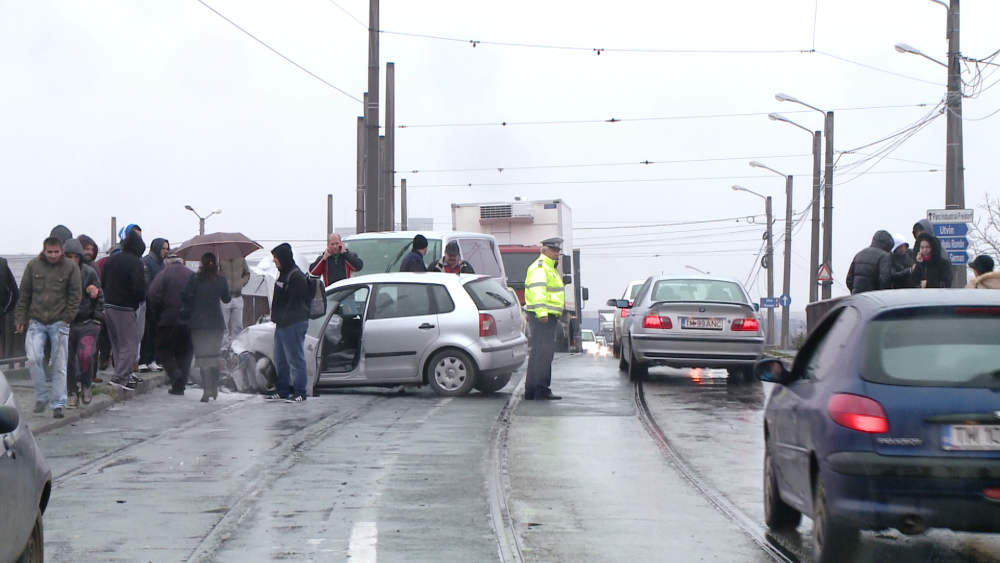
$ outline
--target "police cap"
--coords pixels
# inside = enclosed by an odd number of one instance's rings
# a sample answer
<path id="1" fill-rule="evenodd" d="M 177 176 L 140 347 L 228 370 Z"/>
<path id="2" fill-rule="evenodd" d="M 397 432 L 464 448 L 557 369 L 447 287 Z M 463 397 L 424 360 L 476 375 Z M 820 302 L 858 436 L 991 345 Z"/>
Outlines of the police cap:
<path id="1" fill-rule="evenodd" d="M 561 251 L 564 240 L 562 237 L 555 236 L 557 237 L 551 237 L 541 241 L 542 246 L 556 249 Z"/>

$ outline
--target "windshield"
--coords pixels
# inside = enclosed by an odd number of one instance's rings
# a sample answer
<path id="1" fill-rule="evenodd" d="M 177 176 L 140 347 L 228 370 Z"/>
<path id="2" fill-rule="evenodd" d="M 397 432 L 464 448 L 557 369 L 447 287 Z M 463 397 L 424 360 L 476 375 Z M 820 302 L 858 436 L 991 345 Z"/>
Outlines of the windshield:
<path id="1" fill-rule="evenodd" d="M 389 271 L 398 271 L 402 259 L 411 249 L 413 236 L 393 238 L 382 237 L 378 238 L 365 238 L 353 239 L 346 241 L 347 247 L 358 255 L 365 265 L 359 274 L 383 273 Z M 430 266 L 441 257 L 441 241 L 434 239 L 428 239 L 428 251 L 424 257 L 425 266 Z"/>
<path id="2" fill-rule="evenodd" d="M 592 330 L 583 330 L 581 333 L 581 337 L 584 342 L 591 342 L 595 341 L 595 336 Z"/>
<path id="3" fill-rule="evenodd" d="M 866 329 L 862 354 L 861 372 L 863 379 L 877 383 L 914 386 L 1000 388 L 1000 309 L 988 307 L 961 307 L 957 308 L 911 310 L 880 318 L 871 323 Z"/>
<path id="4" fill-rule="evenodd" d="M 714 302 L 747 303 L 748 301 L 742 289 L 737 283 L 725 281 L 707 280 L 661 280 L 654 284 L 651 298 L 652 302 L 667 301 L 695 301 Z"/>
<path id="5" fill-rule="evenodd" d="M 504 265 L 508 287 L 520 290 L 524 290 L 527 270 L 538 257 L 539 253 L 516 252 L 518 253 L 502 253 L 501 255 Z"/>
<path id="6" fill-rule="evenodd" d="M 465 284 L 464 288 L 476 304 L 479 310 L 489 310 L 504 309 L 513 306 L 514 302 L 506 289 L 501 286 L 497 281 L 491 278 L 485 278 Z"/>

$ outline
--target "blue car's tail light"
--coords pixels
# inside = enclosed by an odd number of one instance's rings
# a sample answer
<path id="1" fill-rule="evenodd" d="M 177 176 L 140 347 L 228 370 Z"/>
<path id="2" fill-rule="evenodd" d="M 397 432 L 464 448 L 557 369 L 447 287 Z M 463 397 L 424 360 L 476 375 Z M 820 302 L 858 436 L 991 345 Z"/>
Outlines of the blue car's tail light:
<path id="1" fill-rule="evenodd" d="M 850 394 L 835 394 L 830 397 L 827 407 L 828 414 L 837 424 L 853 430 L 868 433 L 887 433 L 889 429 L 888 419 L 881 404 L 871 398 Z"/>
<path id="2" fill-rule="evenodd" d="M 996 501 L 1000 501 L 1000 488 L 988 488 L 983 490 L 984 495 L 991 500 Z"/>

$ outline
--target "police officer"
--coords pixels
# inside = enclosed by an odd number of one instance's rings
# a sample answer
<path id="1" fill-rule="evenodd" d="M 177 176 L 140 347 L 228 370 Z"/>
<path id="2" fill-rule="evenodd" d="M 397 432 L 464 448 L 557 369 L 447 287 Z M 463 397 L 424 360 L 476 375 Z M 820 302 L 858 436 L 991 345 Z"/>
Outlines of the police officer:
<path id="1" fill-rule="evenodd" d="M 525 284 L 525 309 L 529 314 L 531 352 L 528 362 L 524 396 L 525 400 L 558 400 L 562 398 L 554 395 L 549 387 L 551 382 L 551 369 L 555 348 L 555 335 L 565 304 L 565 292 L 561 276 L 556 268 L 559 258 L 563 241 L 563 237 L 552 237 L 541 242 L 542 252 L 536 261 L 528 268 Z"/>

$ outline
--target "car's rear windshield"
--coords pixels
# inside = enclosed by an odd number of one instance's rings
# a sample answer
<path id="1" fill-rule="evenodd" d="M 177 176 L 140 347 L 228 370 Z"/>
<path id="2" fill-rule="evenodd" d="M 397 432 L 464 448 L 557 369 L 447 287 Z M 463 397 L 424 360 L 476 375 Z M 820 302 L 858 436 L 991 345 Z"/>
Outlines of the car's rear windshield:
<path id="1" fill-rule="evenodd" d="M 1000 388 L 1000 307 L 955 307 L 951 308 L 926 308 L 896 312 L 878 318 L 869 324 L 865 331 L 861 363 L 861 375 L 865 380 L 877 383 L 914 386 Z"/>
<path id="2" fill-rule="evenodd" d="M 640 282 L 635 284 L 631 287 L 629 299 L 633 301 L 636 297 L 644 284 Z"/>
<path id="3" fill-rule="evenodd" d="M 748 303 L 745 294 L 737 283 L 725 281 L 709 280 L 683 279 L 681 280 L 662 280 L 655 282 L 651 295 L 651 300 L 655 302 L 662 301 L 694 301 L 715 302 Z"/>
<path id="4" fill-rule="evenodd" d="M 582 341 L 591 342 L 595 341 L 595 336 L 593 332 L 591 331 L 582 331 L 581 336 L 582 337 Z"/>
<path id="5" fill-rule="evenodd" d="M 479 310 L 489 310 L 504 309 L 512 306 L 514 303 L 506 289 L 495 280 L 491 278 L 484 278 L 467 283 L 464 287 L 466 291 L 476 304 Z"/>
<path id="6" fill-rule="evenodd" d="M 413 236 L 408 237 L 392 238 L 385 237 L 354 239 L 346 241 L 347 247 L 361 258 L 364 267 L 359 274 L 385 273 L 389 271 L 398 272 L 403 256 L 412 250 Z M 425 266 L 429 266 L 441 258 L 441 241 L 436 239 L 428 239 L 428 250 L 424 258 Z"/>

